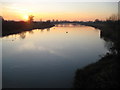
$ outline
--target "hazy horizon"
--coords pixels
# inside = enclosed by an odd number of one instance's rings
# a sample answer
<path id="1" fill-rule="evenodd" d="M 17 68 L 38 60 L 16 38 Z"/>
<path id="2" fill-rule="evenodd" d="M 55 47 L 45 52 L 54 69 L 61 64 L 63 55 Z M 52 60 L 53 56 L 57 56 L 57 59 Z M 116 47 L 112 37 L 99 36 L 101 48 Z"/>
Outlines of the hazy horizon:
<path id="1" fill-rule="evenodd" d="M 13 0 L 13 2 L 4 2 L 0 3 L 1 13 L 0 11 L 0 16 L 4 16 L 2 17 L 6 20 L 13 20 L 18 21 L 22 20 L 25 21 L 29 15 L 31 15 L 35 16 L 34 19 L 35 21 L 39 21 L 40 19 L 45 20 L 54 20 L 52 19 L 59 20 L 63 20 L 76 21 L 74 20 L 81 21 L 94 21 L 96 19 L 104 20 L 113 14 L 117 14 L 118 12 L 118 2 L 37 2 L 36 0 L 28 2 L 17 2 L 17 0 Z"/>

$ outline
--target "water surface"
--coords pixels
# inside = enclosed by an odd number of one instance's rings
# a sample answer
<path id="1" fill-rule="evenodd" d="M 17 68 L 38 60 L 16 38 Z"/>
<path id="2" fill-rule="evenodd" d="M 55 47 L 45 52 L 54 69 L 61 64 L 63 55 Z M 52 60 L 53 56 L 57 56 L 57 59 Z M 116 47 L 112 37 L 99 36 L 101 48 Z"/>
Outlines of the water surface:
<path id="1" fill-rule="evenodd" d="M 3 88 L 68 88 L 72 87 L 75 74 L 75 71 L 79 68 L 81 68 L 87 65 L 97 61 L 100 58 L 99 55 L 104 55 L 107 50 L 104 46 L 105 41 L 100 38 L 100 31 L 92 27 L 77 25 L 60 25 L 47 29 L 42 30 L 38 29 L 27 32 L 25 32 L 8 36 L 2 38 L 3 46 L 2 45 L 3 53 L 2 51 L 3 57 Z"/>

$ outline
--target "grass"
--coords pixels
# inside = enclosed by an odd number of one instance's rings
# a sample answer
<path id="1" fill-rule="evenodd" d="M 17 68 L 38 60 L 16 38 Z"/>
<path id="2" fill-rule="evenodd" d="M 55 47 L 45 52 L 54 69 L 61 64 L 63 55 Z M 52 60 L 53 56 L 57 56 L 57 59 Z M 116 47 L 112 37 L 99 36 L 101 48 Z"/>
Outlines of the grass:
<path id="1" fill-rule="evenodd" d="M 117 59 L 118 57 L 119 56 L 107 55 L 109 56 L 105 56 L 97 62 L 87 66 L 88 67 L 86 67 L 82 69 L 78 69 L 76 72 L 76 74 L 74 84 L 74 88 L 115 88 L 119 87 L 118 75 L 119 69 L 119 64 L 118 66 L 119 60 Z"/>

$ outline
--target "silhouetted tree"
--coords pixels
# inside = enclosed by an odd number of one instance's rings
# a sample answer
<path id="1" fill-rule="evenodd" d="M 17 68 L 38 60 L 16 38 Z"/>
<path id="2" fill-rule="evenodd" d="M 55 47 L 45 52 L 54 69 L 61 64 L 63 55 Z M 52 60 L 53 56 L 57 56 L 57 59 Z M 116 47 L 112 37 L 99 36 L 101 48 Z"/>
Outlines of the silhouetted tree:
<path id="1" fill-rule="evenodd" d="M 53 22 L 55 22 L 54 18 L 52 21 Z"/>
<path id="2" fill-rule="evenodd" d="M 1 15 L 0 18 L 0 22 L 1 20 L 4 21 L 4 19 Z"/>
<path id="3" fill-rule="evenodd" d="M 45 22 L 49 23 L 52 21 L 48 20 Z"/>
<path id="4" fill-rule="evenodd" d="M 32 18 L 34 18 L 33 14 L 32 16 L 31 14 L 28 18 L 28 22 L 31 23 L 35 20 Z"/>
<path id="5" fill-rule="evenodd" d="M 58 20 L 55 21 L 58 22 Z"/>
<path id="6" fill-rule="evenodd" d="M 40 22 L 42 22 L 42 19 L 40 19 Z"/>
<path id="7" fill-rule="evenodd" d="M 118 15 L 114 14 L 110 16 L 107 20 L 108 21 L 117 21 L 118 19 Z"/>
<path id="8" fill-rule="evenodd" d="M 95 19 L 95 22 L 100 22 L 100 20 L 99 19 Z"/>

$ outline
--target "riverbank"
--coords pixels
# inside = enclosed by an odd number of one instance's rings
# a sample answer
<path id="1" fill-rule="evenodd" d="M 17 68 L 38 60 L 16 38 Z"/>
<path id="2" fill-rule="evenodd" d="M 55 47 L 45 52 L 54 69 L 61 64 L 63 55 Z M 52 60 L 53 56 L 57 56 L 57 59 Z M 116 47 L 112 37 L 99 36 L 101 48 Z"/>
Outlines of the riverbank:
<path id="1" fill-rule="evenodd" d="M 101 34 L 103 34 L 100 36 L 106 37 L 113 41 L 118 40 L 118 36 L 120 33 L 119 29 L 120 27 L 119 25 L 120 21 L 103 21 L 105 22 L 99 21 L 101 22 L 84 22 L 80 23 L 81 25 L 90 26 L 101 30 Z"/>
<path id="2" fill-rule="evenodd" d="M 54 26 L 52 23 L 48 22 L 34 22 L 30 23 L 22 21 L 3 21 L 2 24 L 2 36 L 7 36 L 8 35 L 20 33 L 25 31 L 29 31 L 35 29 L 41 29 L 50 28 Z"/>
<path id="3" fill-rule="evenodd" d="M 120 33 L 119 29 L 120 27 L 117 23 L 119 23 L 118 21 L 116 22 L 103 22 L 105 23 L 101 22 L 97 23 L 96 22 L 92 23 L 84 23 L 81 25 L 91 26 L 97 28 L 101 30 L 101 35 L 100 33 L 101 38 L 102 38 L 107 41 L 111 41 L 113 42 L 113 46 L 109 48 L 110 52 L 111 53 L 108 53 L 104 56 L 97 62 L 87 66 L 82 69 L 78 69 L 76 72 L 74 83 L 74 88 L 118 88 L 119 86 L 119 80 L 118 82 L 119 74 L 119 62 L 118 58 L 120 57 L 119 50 L 120 52 L 119 44 L 120 46 L 120 41 L 118 36 Z"/>
<path id="4" fill-rule="evenodd" d="M 118 76 L 119 72 L 118 74 L 119 70 L 119 62 L 118 58 L 117 60 L 118 56 L 110 55 L 106 55 L 97 62 L 93 64 L 89 65 L 86 67 L 82 69 L 78 69 L 76 72 L 76 74 L 74 84 L 74 88 L 117 88 L 119 87 L 119 83 L 118 79 L 119 75 Z"/>

